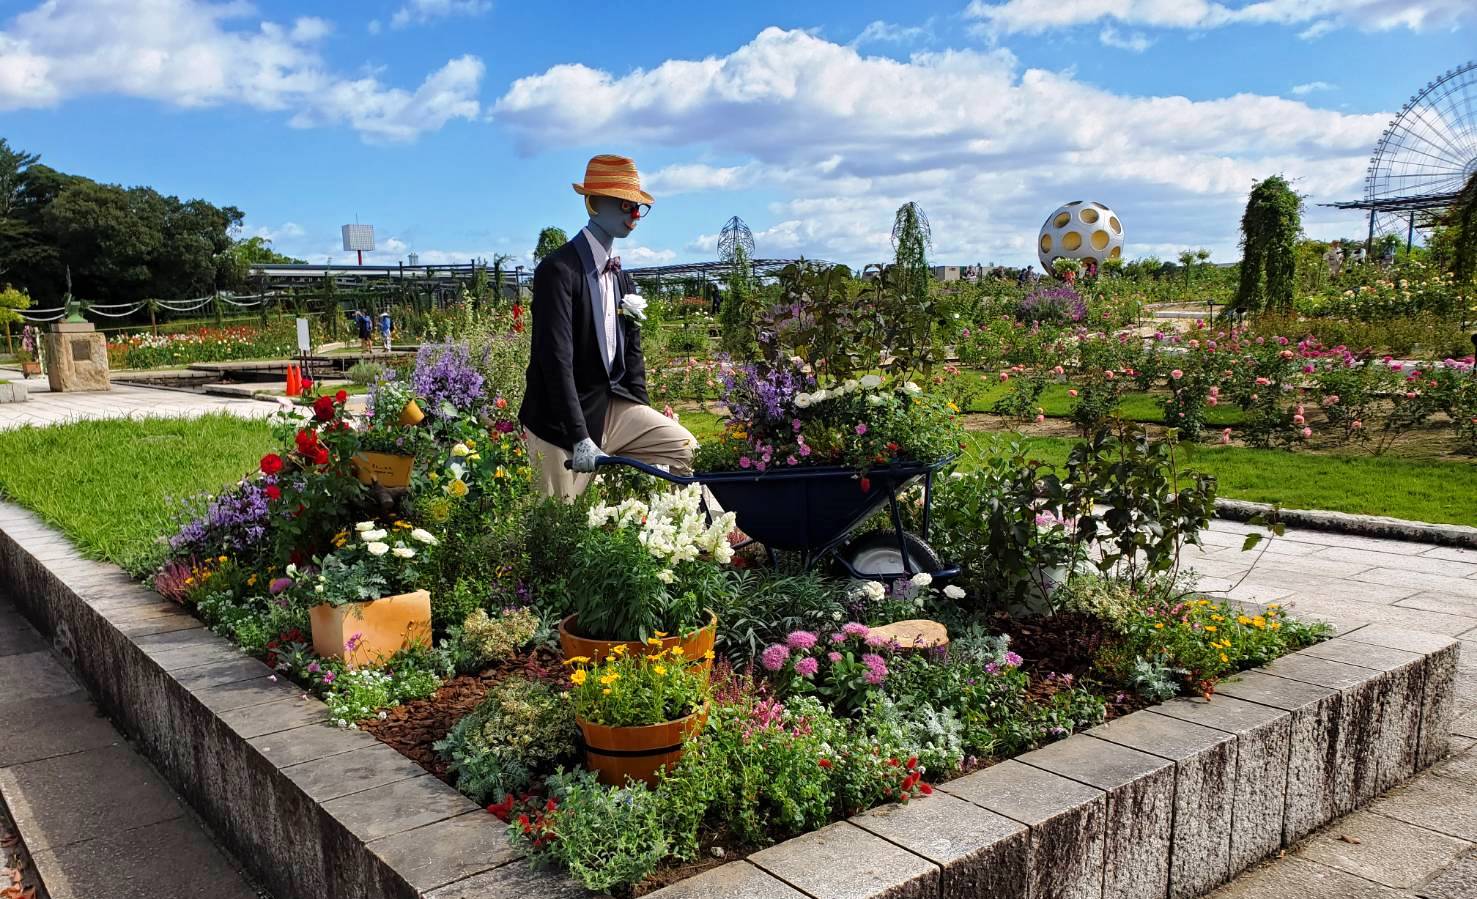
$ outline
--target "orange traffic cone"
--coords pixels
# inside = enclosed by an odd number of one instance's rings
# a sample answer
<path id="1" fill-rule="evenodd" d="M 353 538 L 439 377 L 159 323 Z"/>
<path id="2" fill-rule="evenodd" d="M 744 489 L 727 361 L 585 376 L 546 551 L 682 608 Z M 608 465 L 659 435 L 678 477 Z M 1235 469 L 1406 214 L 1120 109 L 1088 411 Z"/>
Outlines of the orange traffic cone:
<path id="1" fill-rule="evenodd" d="M 286 380 L 285 391 L 287 396 L 294 397 L 300 393 L 301 389 L 298 376 L 297 366 L 293 365 L 288 365 L 286 372 Z"/>

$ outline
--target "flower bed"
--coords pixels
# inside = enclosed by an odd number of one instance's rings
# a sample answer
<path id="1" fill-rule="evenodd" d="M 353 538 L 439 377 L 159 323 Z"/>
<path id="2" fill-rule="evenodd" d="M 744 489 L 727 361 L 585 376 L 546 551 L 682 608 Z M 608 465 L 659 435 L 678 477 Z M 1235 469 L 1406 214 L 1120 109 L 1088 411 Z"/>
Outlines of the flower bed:
<path id="1" fill-rule="evenodd" d="M 535 497 L 526 458 L 503 397 L 478 373 L 473 355 L 455 345 L 425 348 L 410 379 L 377 382 L 366 419 L 351 418 L 338 394 L 313 398 L 310 418 L 280 421 L 281 451 L 262 458 L 258 472 L 202 506 L 175 533 L 155 587 L 325 703 L 332 723 L 345 730 L 369 729 L 510 823 L 511 840 L 527 855 L 555 862 L 592 888 L 640 892 L 705 859 L 732 858 L 876 806 L 929 794 L 936 785 L 1176 693 L 1207 694 L 1221 677 L 1318 640 L 1323 632 L 1268 611 L 1256 617 L 1196 596 L 1174 569 L 1176 550 L 1205 524 L 1214 484 L 1175 468 L 1172 445 L 1103 434 L 1084 444 L 1066 469 L 948 479 L 954 514 L 940 520 L 939 539 L 975 569 L 957 583 L 936 583 L 926 574 L 888 584 L 764 570 L 753 551 L 732 551 L 733 516 L 706 519 L 697 489 L 660 490 L 641 479 L 603 477 L 587 497 L 572 506 Z M 942 452 L 950 446 L 950 412 L 908 388 L 865 374 L 826 387 L 756 369 L 744 373 L 750 438 L 731 434 L 767 465 L 813 444 L 818 455 L 860 466 Z M 379 613 L 338 618 L 327 640 L 320 619 L 335 609 L 392 602 L 419 593 L 430 605 L 385 631 L 394 639 L 365 651 Z M 363 478 L 355 460 L 369 450 L 399 452 L 413 459 L 406 486 Z M 889 637 L 888 624 L 925 617 L 948 624 L 948 648 L 921 648 Z M 561 638 L 596 641 L 590 652 L 552 649 Z M 404 414 L 412 399 L 425 414 L 418 424 Z M 784 397 L 768 412 L 776 383 Z"/>
<path id="2" fill-rule="evenodd" d="M 113 369 L 144 369 L 163 366 L 289 356 L 296 351 L 295 335 L 288 322 L 275 322 L 267 328 L 245 325 L 220 328 L 203 327 L 183 333 L 153 335 L 144 333 L 116 336 L 108 341 L 109 366 Z"/>

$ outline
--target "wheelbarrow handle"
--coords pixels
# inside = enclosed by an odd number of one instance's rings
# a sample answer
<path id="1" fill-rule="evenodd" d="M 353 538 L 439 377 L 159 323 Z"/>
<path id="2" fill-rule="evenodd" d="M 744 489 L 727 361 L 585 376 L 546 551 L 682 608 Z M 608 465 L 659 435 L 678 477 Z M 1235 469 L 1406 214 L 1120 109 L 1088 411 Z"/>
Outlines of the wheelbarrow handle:
<path id="1" fill-rule="evenodd" d="M 676 475 L 639 460 L 630 457 L 607 455 L 596 457 L 595 464 L 597 468 L 619 465 L 631 467 L 646 474 L 680 485 L 686 485 L 698 482 L 696 478 Z M 564 467 L 568 470 L 573 470 L 572 460 L 565 460 Z"/>

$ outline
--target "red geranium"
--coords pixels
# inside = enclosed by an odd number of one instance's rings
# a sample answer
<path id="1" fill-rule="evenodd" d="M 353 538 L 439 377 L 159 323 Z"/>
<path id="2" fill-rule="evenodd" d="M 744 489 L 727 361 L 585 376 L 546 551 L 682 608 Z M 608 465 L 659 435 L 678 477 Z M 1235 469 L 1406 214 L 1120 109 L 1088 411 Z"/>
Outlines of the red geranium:
<path id="1" fill-rule="evenodd" d="M 332 397 L 324 396 L 320 396 L 314 401 L 313 408 L 314 417 L 319 421 L 330 421 L 335 415 L 335 404 Z"/>
<path id="2" fill-rule="evenodd" d="M 336 403 L 341 404 L 345 403 L 348 397 L 347 391 L 342 389 L 341 389 L 336 393 L 334 398 Z"/>
<path id="3" fill-rule="evenodd" d="M 313 462 L 318 465 L 323 465 L 328 463 L 330 457 L 327 448 L 322 446 L 317 446 L 313 448 L 310 456 Z"/>
<path id="4" fill-rule="evenodd" d="M 267 498 L 272 501 L 280 500 L 282 493 L 281 488 L 274 484 L 266 485 L 264 492 Z"/>
<path id="5" fill-rule="evenodd" d="M 316 432 L 310 429 L 304 429 L 298 431 L 295 437 L 295 441 L 298 452 L 304 455 L 309 455 L 318 446 L 318 436 Z"/>
<path id="6" fill-rule="evenodd" d="M 262 457 L 259 467 L 262 472 L 267 475 L 274 475 L 280 472 L 283 467 L 283 461 L 281 457 L 273 452 Z"/>

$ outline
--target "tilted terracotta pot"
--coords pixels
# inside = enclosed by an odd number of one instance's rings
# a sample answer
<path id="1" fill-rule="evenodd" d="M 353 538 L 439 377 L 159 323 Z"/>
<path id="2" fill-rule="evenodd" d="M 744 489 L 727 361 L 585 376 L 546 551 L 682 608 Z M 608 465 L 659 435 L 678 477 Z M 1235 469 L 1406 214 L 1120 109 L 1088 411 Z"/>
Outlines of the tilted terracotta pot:
<path id="1" fill-rule="evenodd" d="M 414 399 L 408 401 L 398 417 L 398 423 L 402 426 L 408 427 L 418 425 L 424 418 L 424 414 Z"/>
<path id="2" fill-rule="evenodd" d="M 413 592 L 336 606 L 325 603 L 310 608 L 310 618 L 314 650 L 319 656 L 342 659 L 352 668 L 383 661 L 401 649 L 417 645 L 429 648 L 431 644 L 431 616 L 430 593 L 424 589 Z"/>

